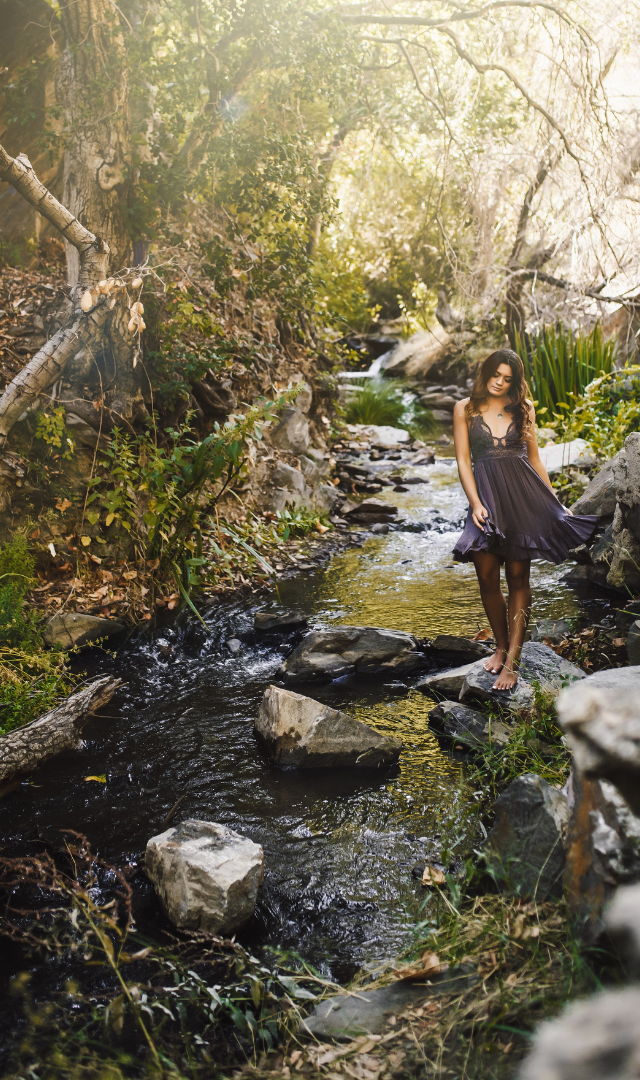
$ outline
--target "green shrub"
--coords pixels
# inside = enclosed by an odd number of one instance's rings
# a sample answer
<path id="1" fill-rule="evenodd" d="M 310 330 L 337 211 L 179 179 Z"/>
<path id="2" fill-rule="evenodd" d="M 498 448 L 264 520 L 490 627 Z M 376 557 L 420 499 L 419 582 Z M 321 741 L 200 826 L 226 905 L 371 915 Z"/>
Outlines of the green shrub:
<path id="1" fill-rule="evenodd" d="M 348 423 L 357 424 L 398 426 L 406 411 L 406 407 L 402 397 L 403 393 L 402 387 L 395 381 L 389 380 L 380 382 L 371 380 L 350 399 L 345 410 L 345 418 Z"/>
<path id="2" fill-rule="evenodd" d="M 24 598 L 33 584 L 34 574 L 34 562 L 28 551 L 26 540 L 21 536 L 17 536 L 10 542 L 0 547 L 0 646 L 32 647 L 37 638 L 37 616 L 35 612 L 25 613 L 23 609 Z"/>
<path id="3" fill-rule="evenodd" d="M 628 434 L 638 430 L 640 423 L 640 365 L 634 365 L 605 375 L 593 381 L 583 395 L 574 399 L 571 412 L 558 420 L 556 425 L 559 436 L 564 439 L 583 438 L 587 440 L 597 455 L 602 458 L 609 458 L 621 449 Z"/>
<path id="4" fill-rule="evenodd" d="M 558 324 L 556 327 L 545 327 L 537 336 L 524 340 L 518 337 L 517 348 L 523 359 L 536 404 L 536 413 L 541 421 L 550 420 L 558 409 L 569 411 L 576 396 L 582 394 L 594 379 L 613 370 L 616 352 L 616 342 L 604 340 L 599 324 L 588 334 L 574 333 Z"/>

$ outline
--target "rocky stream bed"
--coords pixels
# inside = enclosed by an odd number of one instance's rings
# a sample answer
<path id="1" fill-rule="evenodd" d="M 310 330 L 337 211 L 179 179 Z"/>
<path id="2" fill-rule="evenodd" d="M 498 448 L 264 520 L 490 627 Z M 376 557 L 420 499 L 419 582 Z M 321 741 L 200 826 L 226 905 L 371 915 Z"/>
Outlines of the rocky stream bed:
<path id="1" fill-rule="evenodd" d="M 266 607 L 264 595 L 215 604 L 205 614 L 206 629 L 194 622 L 166 625 L 154 634 L 134 638 L 113 654 L 96 650 L 84 653 L 79 664 L 89 675 L 114 674 L 124 681 L 111 700 L 85 727 L 82 746 L 48 761 L 0 803 L 0 833 L 6 854 L 43 841 L 55 847 L 64 828 L 84 833 L 102 858 L 128 871 L 137 923 L 152 936 L 169 928 L 144 869 L 144 850 L 149 838 L 186 819 L 215 820 L 263 847 L 265 872 L 253 918 L 237 936 L 240 943 L 260 958 L 265 949 L 292 950 L 325 979 L 340 984 L 381 974 L 414 944 L 417 925 L 427 923 L 438 898 L 426 893 L 415 867 L 431 866 L 439 875 L 456 869 L 460 843 L 476 797 L 466 778 L 464 740 L 439 741 L 428 718 L 442 694 L 433 693 L 428 676 L 452 667 L 451 654 L 429 652 L 418 671 L 397 677 L 366 678 L 353 673 L 299 690 L 403 742 L 399 765 L 385 770 L 282 770 L 273 766 L 254 737 L 253 724 L 267 685 L 281 682 L 281 665 L 300 638 L 300 630 L 269 635 L 256 631 L 255 614 Z M 471 639 L 487 628 L 472 565 L 453 564 L 449 555 L 467 507 L 453 459 L 442 454 L 431 464 L 419 464 L 409 452 L 365 460 L 368 471 L 394 479 L 393 503 L 399 508 L 388 529 L 354 527 L 353 545 L 336 554 L 325 567 L 308 563 L 299 573 L 282 577 L 267 605 L 304 612 L 312 629 L 331 630 L 344 625 L 378 627 L 409 633 L 421 641 L 445 634 Z M 565 620 L 612 630 L 615 621 L 610 598 L 584 582 L 576 590 L 562 581 L 566 568 L 533 564 L 534 609 L 532 622 Z M 23 955 L 9 955 L 9 976 L 23 963 Z M 358 451 L 344 454 L 345 464 L 358 465 Z"/>

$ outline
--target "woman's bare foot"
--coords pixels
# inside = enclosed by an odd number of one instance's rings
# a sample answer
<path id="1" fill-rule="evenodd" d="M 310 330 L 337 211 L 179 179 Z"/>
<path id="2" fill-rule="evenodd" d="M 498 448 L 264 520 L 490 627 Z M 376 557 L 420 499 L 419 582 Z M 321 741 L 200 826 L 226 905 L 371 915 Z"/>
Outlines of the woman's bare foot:
<path id="1" fill-rule="evenodd" d="M 486 671 L 497 674 L 501 671 L 505 661 L 507 650 L 503 648 L 497 648 L 491 656 L 486 658 L 483 662 L 483 666 Z"/>
<path id="2" fill-rule="evenodd" d="M 513 670 L 514 660 L 507 659 L 500 673 L 494 683 L 493 688 L 499 690 L 510 690 L 516 685 L 518 678 L 517 663 L 515 666 L 517 670 Z"/>

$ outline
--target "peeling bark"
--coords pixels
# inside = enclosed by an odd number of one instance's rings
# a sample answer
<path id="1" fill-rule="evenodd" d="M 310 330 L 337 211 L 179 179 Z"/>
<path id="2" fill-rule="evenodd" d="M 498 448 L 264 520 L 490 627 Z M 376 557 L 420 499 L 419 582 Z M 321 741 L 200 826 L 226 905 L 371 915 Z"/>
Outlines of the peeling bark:
<path id="1" fill-rule="evenodd" d="M 60 706 L 28 724 L 0 738 L 0 797 L 13 789 L 24 777 L 49 758 L 65 750 L 72 749 L 78 745 L 82 728 L 94 712 L 108 702 L 121 681 L 110 676 L 103 676 L 65 700 Z"/>

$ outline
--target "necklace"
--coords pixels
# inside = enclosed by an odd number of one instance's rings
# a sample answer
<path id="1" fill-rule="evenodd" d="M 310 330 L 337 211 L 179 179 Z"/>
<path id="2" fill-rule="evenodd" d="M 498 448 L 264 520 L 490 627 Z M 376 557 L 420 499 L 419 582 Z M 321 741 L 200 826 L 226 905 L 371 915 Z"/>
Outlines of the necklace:
<path id="1" fill-rule="evenodd" d="M 501 412 L 497 414 L 497 418 L 502 418 L 503 416 L 503 414 Z"/>

